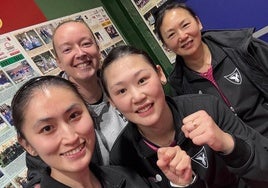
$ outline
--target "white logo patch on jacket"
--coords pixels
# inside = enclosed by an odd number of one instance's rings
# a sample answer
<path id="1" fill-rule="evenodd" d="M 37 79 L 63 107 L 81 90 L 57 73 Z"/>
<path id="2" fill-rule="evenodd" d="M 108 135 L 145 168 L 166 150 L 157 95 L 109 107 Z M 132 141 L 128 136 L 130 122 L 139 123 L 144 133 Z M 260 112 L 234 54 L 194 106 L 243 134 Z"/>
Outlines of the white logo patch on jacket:
<path id="1" fill-rule="evenodd" d="M 241 85 L 242 81 L 242 78 L 240 73 L 238 69 L 236 67 L 235 70 L 230 74 L 223 77 L 225 78 L 232 83 L 237 85 Z"/>
<path id="2" fill-rule="evenodd" d="M 204 145 L 201 150 L 191 158 L 192 160 L 205 168 L 208 168 L 208 162 L 207 155 Z"/>

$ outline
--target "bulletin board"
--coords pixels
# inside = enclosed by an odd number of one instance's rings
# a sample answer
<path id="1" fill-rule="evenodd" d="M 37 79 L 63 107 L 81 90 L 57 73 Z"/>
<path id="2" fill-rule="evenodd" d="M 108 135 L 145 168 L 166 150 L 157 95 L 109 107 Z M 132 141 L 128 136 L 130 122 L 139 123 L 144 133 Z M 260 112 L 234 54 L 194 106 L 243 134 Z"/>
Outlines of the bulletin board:
<path id="1" fill-rule="evenodd" d="M 148 28 L 160 46 L 164 53 L 172 64 L 175 63 L 175 59 L 176 57 L 175 53 L 171 52 L 166 49 L 161 41 L 157 35 L 155 31 L 155 26 L 154 28 L 155 21 L 154 14 L 161 5 L 167 1 L 168 0 L 131 0 L 133 4 L 142 18 L 146 24 Z"/>
<path id="2" fill-rule="evenodd" d="M 25 162 L 25 152 L 22 147 L 18 144 L 11 114 L 11 101 L 13 96 L 20 86 L 28 80 L 36 76 L 49 75 L 56 75 L 61 71 L 57 66 L 52 44 L 52 37 L 53 31 L 61 21 L 80 19 L 84 20 L 92 30 L 100 46 L 102 58 L 105 58 L 108 53 L 113 47 L 126 44 L 123 38 L 103 7 L 98 7 L 93 9 L 92 9 L 38 24 L 0 35 L 0 97 L 1 99 L 0 108 L 0 183 L 1 187 L 8 188 L 14 187 L 17 188 L 22 187 L 26 180 L 26 176 L 27 170 Z"/>

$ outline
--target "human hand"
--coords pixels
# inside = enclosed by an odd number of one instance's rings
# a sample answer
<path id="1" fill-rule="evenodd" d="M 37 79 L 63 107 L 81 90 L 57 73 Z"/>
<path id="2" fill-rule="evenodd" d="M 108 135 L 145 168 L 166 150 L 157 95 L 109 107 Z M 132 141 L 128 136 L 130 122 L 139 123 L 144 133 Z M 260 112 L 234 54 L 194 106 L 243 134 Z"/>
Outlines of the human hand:
<path id="1" fill-rule="evenodd" d="M 206 144 L 215 151 L 219 151 L 225 153 L 223 154 L 227 154 L 231 153 L 234 147 L 234 141 L 231 135 L 221 130 L 216 124 L 212 118 L 208 115 L 206 111 L 202 110 L 200 110 L 188 116 L 183 119 L 183 123 L 182 130 L 187 138 L 190 138 L 193 142 L 194 144 L 199 145 L 204 145 Z"/>
<path id="2" fill-rule="evenodd" d="M 157 152 L 158 158 L 157 164 L 158 166 L 169 180 L 173 183 L 181 186 L 188 185 L 192 182 L 192 174 L 191 159 L 184 150 L 181 150 L 180 146 L 175 146 L 173 147 L 165 147 L 159 148 Z"/>

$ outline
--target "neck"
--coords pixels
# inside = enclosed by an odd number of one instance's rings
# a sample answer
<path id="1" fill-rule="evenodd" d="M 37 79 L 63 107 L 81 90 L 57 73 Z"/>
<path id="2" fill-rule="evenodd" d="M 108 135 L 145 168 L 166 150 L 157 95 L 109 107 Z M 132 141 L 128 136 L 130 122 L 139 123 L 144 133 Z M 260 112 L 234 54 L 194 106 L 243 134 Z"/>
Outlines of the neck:
<path id="1" fill-rule="evenodd" d="M 51 173 L 51 177 L 52 177 L 58 181 L 70 187 L 85 188 L 101 188 L 101 184 L 94 174 L 90 171 L 88 167 L 86 167 L 88 168 L 82 171 L 71 173 L 66 173 L 64 174 L 54 169 L 52 169 Z"/>
<path id="2" fill-rule="evenodd" d="M 76 84 L 79 92 L 89 104 L 93 104 L 100 100 L 102 96 L 103 93 L 99 81 L 97 77 L 93 78 L 92 78 L 85 80 L 75 80 L 71 78 L 70 77 L 70 81 L 71 81 Z"/>
<path id="3" fill-rule="evenodd" d="M 203 41 L 199 48 L 195 54 L 188 57 L 184 57 L 184 60 L 187 67 L 195 71 L 200 73 L 204 73 L 208 71 L 208 70 L 211 66 L 211 53 L 208 47 Z"/>
<path id="4" fill-rule="evenodd" d="M 161 147 L 170 146 L 170 145 L 174 140 L 175 136 L 175 132 L 173 118 L 172 113 L 170 109 L 166 103 L 167 107 L 161 114 L 162 118 L 157 122 L 157 124 L 149 126 L 144 126 L 138 125 L 139 132 L 148 140 L 153 143 Z"/>

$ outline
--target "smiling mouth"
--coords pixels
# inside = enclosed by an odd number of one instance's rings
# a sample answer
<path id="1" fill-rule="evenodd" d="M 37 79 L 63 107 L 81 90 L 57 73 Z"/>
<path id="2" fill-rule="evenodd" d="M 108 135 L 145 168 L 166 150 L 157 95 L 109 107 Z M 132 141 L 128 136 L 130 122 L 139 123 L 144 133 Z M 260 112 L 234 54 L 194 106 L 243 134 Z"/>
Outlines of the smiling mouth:
<path id="1" fill-rule="evenodd" d="M 143 113 L 148 111 L 152 106 L 152 104 L 148 104 L 150 105 L 147 105 L 137 110 L 136 113 Z"/>
<path id="2" fill-rule="evenodd" d="M 86 68 L 92 64 L 92 61 L 89 61 L 75 65 L 75 67 L 80 68 Z"/>
<path id="3" fill-rule="evenodd" d="M 79 145 L 79 146 L 74 149 L 64 153 L 60 154 L 62 156 L 70 156 L 75 154 L 81 151 L 85 146 L 85 142 L 83 142 L 83 143 Z"/>
<path id="4" fill-rule="evenodd" d="M 181 44 L 181 48 L 185 48 L 189 47 L 192 43 L 194 41 L 191 40 L 187 42 L 182 45 Z"/>

